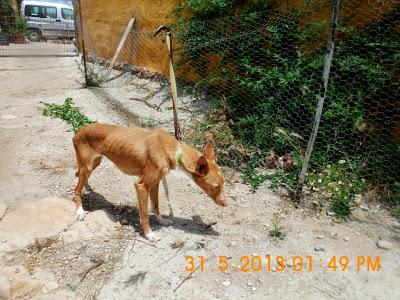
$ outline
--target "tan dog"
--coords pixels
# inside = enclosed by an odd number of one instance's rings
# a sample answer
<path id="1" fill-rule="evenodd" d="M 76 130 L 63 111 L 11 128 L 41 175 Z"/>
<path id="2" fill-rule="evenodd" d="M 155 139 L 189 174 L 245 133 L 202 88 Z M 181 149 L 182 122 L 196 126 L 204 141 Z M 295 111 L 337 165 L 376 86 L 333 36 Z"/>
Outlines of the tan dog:
<path id="1" fill-rule="evenodd" d="M 191 177 L 196 184 L 206 192 L 208 196 L 212 198 L 215 203 L 222 206 L 227 206 L 223 188 L 224 182 L 223 176 L 215 161 L 215 154 L 211 144 L 207 144 L 204 149 L 204 155 L 187 145 L 179 142 L 162 129 L 150 130 L 139 128 L 128 128 L 120 126 L 99 124 L 98 123 L 88 125 L 80 129 L 73 139 L 79 169 L 75 175 L 80 178 L 75 191 L 75 199 L 77 207 L 77 218 L 82 221 L 86 212 L 82 209 L 81 196 L 83 187 L 87 185 L 91 173 L 100 163 L 103 155 L 110 159 L 121 171 L 129 175 L 135 175 L 139 177 L 135 184 L 140 210 L 140 219 L 146 239 L 157 240 L 149 225 L 148 200 L 150 196 L 155 214 L 158 222 L 163 225 L 171 225 L 172 221 L 165 219 L 160 215 L 158 194 L 159 183 L 170 170 L 179 167 Z"/>

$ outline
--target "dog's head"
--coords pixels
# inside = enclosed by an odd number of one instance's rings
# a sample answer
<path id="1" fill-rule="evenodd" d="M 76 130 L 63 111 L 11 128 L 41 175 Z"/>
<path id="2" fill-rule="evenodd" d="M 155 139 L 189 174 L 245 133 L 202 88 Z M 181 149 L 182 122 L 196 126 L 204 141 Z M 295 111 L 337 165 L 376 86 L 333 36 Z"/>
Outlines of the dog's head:
<path id="1" fill-rule="evenodd" d="M 222 173 L 220 169 L 216 163 L 216 158 L 214 150 L 211 144 L 208 142 L 204 149 L 204 153 L 198 160 L 196 164 L 196 169 L 192 176 L 196 184 L 203 189 L 212 200 L 217 204 L 223 206 L 227 206 L 227 202 L 226 197 L 224 191 L 224 178 Z"/>

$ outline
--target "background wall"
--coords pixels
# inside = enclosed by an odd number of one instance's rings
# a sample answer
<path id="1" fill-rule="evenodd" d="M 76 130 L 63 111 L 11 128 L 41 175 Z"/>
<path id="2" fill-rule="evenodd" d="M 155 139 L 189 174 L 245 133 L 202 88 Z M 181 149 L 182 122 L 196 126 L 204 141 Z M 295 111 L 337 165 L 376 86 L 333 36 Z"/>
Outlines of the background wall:
<path id="1" fill-rule="evenodd" d="M 118 62 L 128 62 L 136 66 L 145 67 L 163 74 L 168 74 L 168 62 L 167 49 L 162 37 L 152 38 L 152 32 L 161 25 L 165 24 L 168 20 L 168 16 L 176 4 L 184 2 L 181 0 L 99 0 L 95 1 L 87 0 L 81 0 L 84 31 L 87 51 L 97 54 L 95 55 L 108 60 L 112 58 L 124 31 L 131 17 L 136 18 L 136 22 L 123 50 Z M 396 1 L 376 0 L 341 1 L 339 18 L 345 17 L 350 19 L 350 25 L 363 26 L 367 20 L 379 19 L 385 12 L 390 10 L 396 5 Z M 315 5 L 321 9 L 308 16 L 308 20 L 319 21 L 328 21 L 330 0 L 315 0 Z M 307 1 L 301 0 L 279 0 L 278 3 L 282 10 L 295 6 L 302 8 Z"/>
<path id="2" fill-rule="evenodd" d="M 95 51 L 97 56 L 107 59 L 112 58 L 124 31 L 131 17 L 137 18 L 132 31 L 143 31 L 130 34 L 119 60 L 121 62 L 128 61 L 137 66 L 146 67 L 152 70 L 166 74 L 168 70 L 167 67 L 167 49 L 162 37 L 156 38 L 151 38 L 152 31 L 165 23 L 167 17 L 174 5 L 180 1 L 174 0 L 133 0 L 129 1 L 123 0 L 99 0 L 95 1 L 81 0 L 84 30 L 87 42 L 86 43 L 90 50 Z"/>

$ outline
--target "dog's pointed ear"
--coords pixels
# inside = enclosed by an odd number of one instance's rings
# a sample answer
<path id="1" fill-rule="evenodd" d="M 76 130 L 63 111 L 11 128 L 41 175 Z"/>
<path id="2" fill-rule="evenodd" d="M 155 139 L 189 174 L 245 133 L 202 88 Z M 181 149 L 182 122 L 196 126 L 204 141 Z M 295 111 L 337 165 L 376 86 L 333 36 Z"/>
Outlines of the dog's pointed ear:
<path id="1" fill-rule="evenodd" d="M 204 148 L 204 155 L 208 160 L 215 161 L 216 159 L 216 158 L 213 146 L 212 145 L 210 142 L 207 142 L 206 146 Z"/>
<path id="2" fill-rule="evenodd" d="M 202 156 L 198 159 L 195 172 L 199 175 L 202 176 L 206 176 L 208 174 L 209 170 L 208 162 L 204 156 Z"/>

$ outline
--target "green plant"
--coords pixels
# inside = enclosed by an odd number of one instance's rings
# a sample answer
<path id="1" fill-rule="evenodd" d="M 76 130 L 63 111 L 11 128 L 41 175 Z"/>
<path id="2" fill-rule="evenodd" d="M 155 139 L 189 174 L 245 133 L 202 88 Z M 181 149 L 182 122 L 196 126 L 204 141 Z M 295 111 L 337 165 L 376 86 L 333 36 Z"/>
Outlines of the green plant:
<path id="1" fill-rule="evenodd" d="M 224 109 L 223 101 L 219 105 L 209 110 L 203 119 L 194 123 L 191 127 L 192 131 L 190 139 L 193 144 L 201 147 L 208 141 L 212 142 L 215 149 L 218 162 L 221 164 L 241 169 L 242 165 L 252 156 L 254 155 L 254 150 L 250 147 L 246 147 L 234 137 L 232 130 L 227 124 L 225 108 Z"/>
<path id="2" fill-rule="evenodd" d="M 76 133 L 80 128 L 93 122 L 82 113 L 79 108 L 73 106 L 73 102 L 72 98 L 66 98 L 64 104 L 60 105 L 52 103 L 49 104 L 45 103 L 46 106 L 43 112 L 44 116 L 50 116 L 54 118 L 59 118 L 65 121 L 72 126 L 74 133 Z"/>
<path id="3" fill-rule="evenodd" d="M 385 201 L 391 209 L 391 211 L 395 216 L 400 217 L 400 182 L 395 182 L 389 189 L 389 194 L 386 198 L 386 201 Z"/>
<path id="4" fill-rule="evenodd" d="M 76 62 L 78 66 L 78 67 L 82 74 L 84 78 L 84 82 L 83 85 L 85 88 L 92 87 L 100 87 L 103 82 L 103 79 L 95 69 L 94 66 L 89 63 L 86 64 L 86 73 L 82 64 L 80 64 L 77 60 Z"/>
<path id="5" fill-rule="evenodd" d="M 144 119 L 143 117 L 142 123 L 144 127 L 151 128 L 157 128 L 159 126 L 159 122 L 155 119 L 152 117 L 145 117 Z"/>
<path id="6" fill-rule="evenodd" d="M 253 192 L 255 192 L 258 188 L 265 180 L 269 178 L 268 175 L 258 174 L 255 170 L 251 168 L 247 168 L 241 178 L 242 178 L 243 181 L 249 184 L 250 184 L 251 187 Z"/>
<path id="7" fill-rule="evenodd" d="M 362 165 L 359 161 L 353 161 L 339 160 L 339 162 L 332 165 L 328 165 L 317 172 L 312 172 L 308 174 L 307 181 L 307 186 L 313 191 L 317 191 L 320 197 L 324 197 L 331 202 L 331 208 L 337 217 L 343 219 L 347 218 L 350 214 L 350 209 L 356 195 L 363 195 L 367 189 L 367 183 L 365 179 L 360 176 L 360 173 Z"/>
<path id="8" fill-rule="evenodd" d="M 279 215 L 276 213 L 274 213 L 271 220 L 273 225 L 273 229 L 269 232 L 272 237 L 282 240 L 286 237 L 286 234 L 284 228 L 281 224 L 281 221 Z"/>
<path id="9" fill-rule="evenodd" d="M 9 24 L 8 25 L 8 31 L 9 35 L 14 36 L 18 36 L 25 35 L 28 31 L 28 26 L 25 20 L 17 13 L 15 13 L 14 16 L 14 22 Z"/>
<path id="10" fill-rule="evenodd" d="M 396 208 L 392 208 L 392 210 L 391 210 L 393 215 L 394 215 L 399 218 L 400 218 L 400 207 L 394 207 Z"/>

